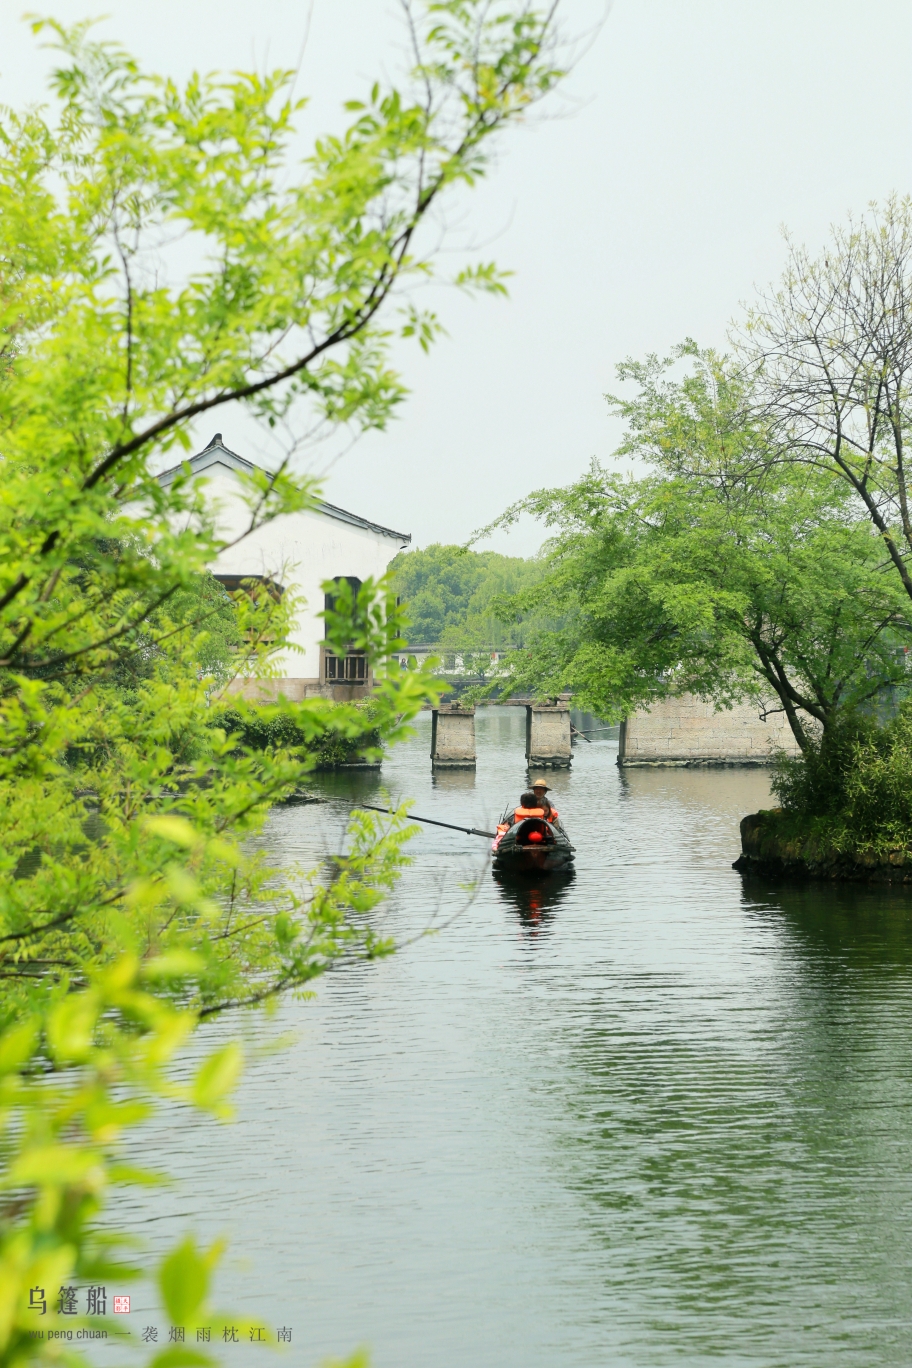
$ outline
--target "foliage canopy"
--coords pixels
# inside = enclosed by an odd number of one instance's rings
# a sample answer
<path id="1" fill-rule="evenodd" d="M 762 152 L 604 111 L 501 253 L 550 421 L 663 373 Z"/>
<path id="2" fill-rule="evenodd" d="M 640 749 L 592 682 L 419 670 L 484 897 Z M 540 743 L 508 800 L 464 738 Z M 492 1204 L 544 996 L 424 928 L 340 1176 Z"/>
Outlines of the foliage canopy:
<path id="1" fill-rule="evenodd" d="M 350 102 L 347 131 L 320 140 L 300 168 L 288 165 L 296 113 L 289 72 L 193 78 L 183 87 L 144 72 L 117 46 L 93 41 L 89 26 L 35 22 L 62 54 L 53 78 L 54 110 L 0 111 L 0 1028 L 0 1366 L 49 1356 L 49 1345 L 33 1338 L 29 1292 L 112 1267 L 91 1223 L 109 1185 L 131 1177 L 113 1161 L 117 1138 L 169 1084 L 163 1068 L 200 1016 L 304 987 L 340 958 L 389 952 L 377 911 L 406 859 L 404 817 L 356 816 L 332 884 L 269 867 L 248 845 L 273 802 L 296 787 L 328 739 L 394 742 L 435 688 L 429 677 L 394 665 L 405 622 L 384 584 L 337 595 L 325 629 L 333 650 L 365 649 L 379 682 L 370 714 L 317 699 L 277 705 L 294 745 L 256 747 L 210 722 L 232 677 L 269 678 L 296 603 L 252 588 L 230 607 L 205 568 L 224 547 L 202 486 L 188 469 L 165 486 L 154 475 L 165 453 L 189 449 L 197 416 L 238 400 L 282 438 L 286 457 L 276 471 L 243 481 L 250 532 L 275 516 L 313 506 L 316 482 L 291 470 L 297 432 L 327 423 L 383 428 L 405 392 L 387 357 L 393 331 L 431 345 L 440 323 L 402 290 L 433 275 L 433 249 L 421 247 L 421 229 L 447 191 L 484 175 L 491 138 L 556 84 L 551 15 L 508 0 L 449 0 L 406 9 L 415 60 L 409 83 Z M 216 1253 L 183 1246 L 164 1262 L 158 1284 L 169 1313 L 218 1320 L 203 1304 Z M 218 1110 L 241 1065 L 235 1046 L 205 1061 L 185 1100 Z M 484 261 L 457 274 L 461 288 L 503 292 L 498 270 Z M 256 717 L 236 698 L 243 731 Z"/>
<path id="2" fill-rule="evenodd" d="M 455 545 L 433 544 L 423 549 L 399 553 L 390 566 L 395 591 L 404 599 L 410 620 L 409 639 L 412 645 L 438 645 L 458 650 L 523 644 L 530 625 L 521 619 L 506 626 L 499 611 L 504 595 L 519 596 L 536 584 L 542 572 L 537 561 L 490 552 L 474 552 Z"/>

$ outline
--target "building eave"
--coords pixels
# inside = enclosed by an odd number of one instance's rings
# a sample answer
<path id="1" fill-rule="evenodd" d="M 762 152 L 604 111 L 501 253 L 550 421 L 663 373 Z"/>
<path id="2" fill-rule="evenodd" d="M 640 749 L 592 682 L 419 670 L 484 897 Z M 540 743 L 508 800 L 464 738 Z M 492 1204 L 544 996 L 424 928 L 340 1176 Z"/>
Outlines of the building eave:
<path id="1" fill-rule="evenodd" d="M 247 474 L 263 469 L 224 446 L 221 440 L 221 434 L 217 434 L 208 446 L 201 452 L 159 474 L 157 478 L 162 485 L 169 485 L 187 466 L 195 477 L 216 465 Z M 403 533 L 376 523 L 324 501 L 320 501 L 308 510 L 407 544 L 411 542 L 411 534 Z"/>
<path id="2" fill-rule="evenodd" d="M 197 475 L 217 464 L 246 473 L 251 473 L 258 469 L 256 465 L 224 446 L 219 439 L 220 433 L 204 450 L 159 474 L 157 478 L 162 485 L 169 485 L 188 465 L 193 475 Z"/>
<path id="3" fill-rule="evenodd" d="M 336 519 L 380 534 L 402 542 L 411 543 L 411 534 L 396 531 L 370 521 L 362 517 L 322 501 L 316 507 L 317 511 Z"/>

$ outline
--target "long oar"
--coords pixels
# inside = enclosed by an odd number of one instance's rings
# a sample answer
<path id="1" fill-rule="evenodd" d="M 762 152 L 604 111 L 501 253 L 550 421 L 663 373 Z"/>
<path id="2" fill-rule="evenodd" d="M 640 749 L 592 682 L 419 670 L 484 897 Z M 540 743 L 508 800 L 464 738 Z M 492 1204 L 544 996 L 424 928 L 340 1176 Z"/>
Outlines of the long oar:
<path id="1" fill-rule="evenodd" d="M 485 837 L 494 838 L 497 834 L 491 832 L 469 827 L 458 826 L 453 824 L 418 816 L 414 814 L 408 814 L 409 819 L 459 831 L 465 833 Z M 359 807 L 393 815 L 393 810 L 387 809 L 370 804 L 362 803 Z"/>

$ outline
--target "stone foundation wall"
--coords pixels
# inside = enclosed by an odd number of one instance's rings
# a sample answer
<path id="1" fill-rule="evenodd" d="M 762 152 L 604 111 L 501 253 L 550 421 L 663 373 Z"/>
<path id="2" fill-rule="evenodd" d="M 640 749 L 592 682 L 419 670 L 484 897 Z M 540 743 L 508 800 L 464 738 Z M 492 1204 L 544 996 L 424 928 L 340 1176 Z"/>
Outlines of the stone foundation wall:
<path id="1" fill-rule="evenodd" d="M 240 696 L 250 702 L 265 703 L 275 702 L 281 696 L 292 702 L 299 702 L 312 697 L 321 697 L 340 702 L 354 702 L 369 696 L 372 684 L 323 683 L 319 678 L 286 678 L 268 679 L 234 679 L 226 689 L 227 696 Z"/>
<path id="2" fill-rule="evenodd" d="M 795 755 L 798 749 L 784 714 L 778 711 L 763 722 L 760 717 L 761 704 L 742 703 L 729 710 L 716 711 L 712 703 L 699 700 L 689 695 L 659 701 L 649 709 L 638 712 L 621 724 L 618 760 L 620 766 L 682 765 L 769 764 L 775 750 Z"/>

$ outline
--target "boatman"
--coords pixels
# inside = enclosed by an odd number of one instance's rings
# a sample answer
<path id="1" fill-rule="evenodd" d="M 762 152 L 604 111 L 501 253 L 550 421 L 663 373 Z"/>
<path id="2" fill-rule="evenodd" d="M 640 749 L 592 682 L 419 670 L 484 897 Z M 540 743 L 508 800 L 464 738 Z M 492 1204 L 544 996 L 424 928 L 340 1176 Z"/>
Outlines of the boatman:
<path id="1" fill-rule="evenodd" d="M 536 778 L 530 786 L 536 801 L 535 806 L 542 809 L 546 820 L 553 824 L 559 824 L 559 815 L 557 810 L 549 800 L 546 794 L 551 790 L 543 778 Z"/>

